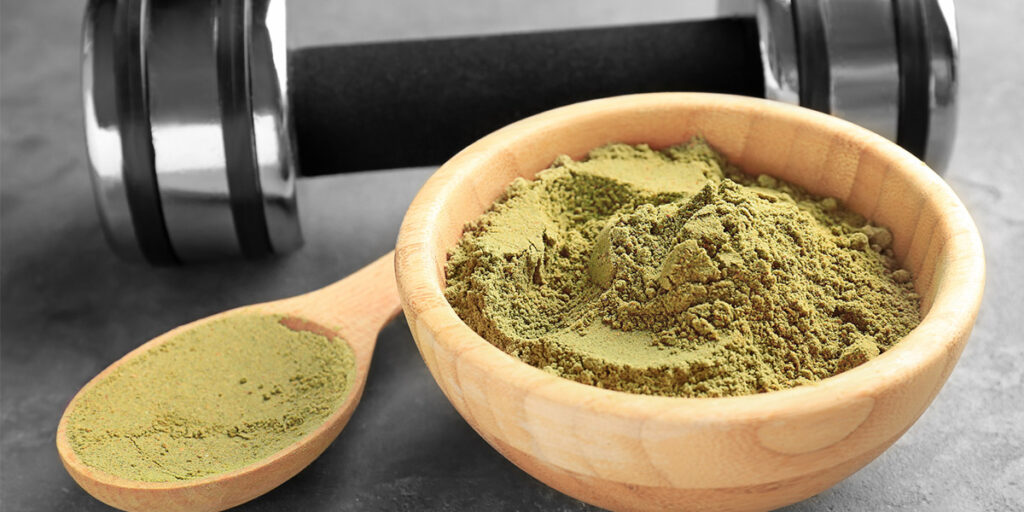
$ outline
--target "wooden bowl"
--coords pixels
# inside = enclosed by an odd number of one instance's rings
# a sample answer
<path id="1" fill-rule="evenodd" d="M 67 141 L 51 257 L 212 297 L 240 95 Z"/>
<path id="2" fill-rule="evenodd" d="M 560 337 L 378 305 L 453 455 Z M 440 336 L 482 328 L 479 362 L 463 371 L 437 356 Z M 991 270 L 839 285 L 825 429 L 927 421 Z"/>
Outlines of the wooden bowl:
<path id="1" fill-rule="evenodd" d="M 963 204 L 932 170 L 897 145 L 850 123 L 806 109 L 757 99 L 712 94 L 662 93 L 610 98 L 581 103 L 539 114 L 494 132 L 454 156 L 425 184 L 406 213 L 396 248 L 396 270 L 404 311 L 422 356 L 443 392 L 462 416 L 488 443 L 529 474 L 566 494 L 601 507 L 625 510 L 760 510 L 790 504 L 823 491 L 867 464 L 898 439 L 926 409 L 952 370 L 973 326 L 983 291 L 984 261 L 979 234 Z M 722 398 L 679 398 L 647 396 L 604 390 L 554 376 L 515 359 L 484 340 L 459 319 L 444 297 L 446 255 L 460 237 L 465 223 L 484 213 L 516 176 L 531 178 L 563 153 L 578 159 L 594 148 L 610 142 L 643 143 L 659 148 L 684 142 L 697 133 L 705 136 L 711 145 L 748 173 L 772 175 L 844 201 L 848 207 L 893 230 L 896 257 L 913 273 L 922 301 L 922 323 L 892 349 L 864 365 L 817 383 L 758 395 Z"/>

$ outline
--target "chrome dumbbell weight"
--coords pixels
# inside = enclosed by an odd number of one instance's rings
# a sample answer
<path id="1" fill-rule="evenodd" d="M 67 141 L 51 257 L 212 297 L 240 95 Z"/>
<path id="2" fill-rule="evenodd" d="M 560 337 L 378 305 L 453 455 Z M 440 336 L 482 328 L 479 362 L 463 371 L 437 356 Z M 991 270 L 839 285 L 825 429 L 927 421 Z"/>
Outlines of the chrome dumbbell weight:
<path id="1" fill-rule="evenodd" d="M 87 143 L 96 197 L 107 237 L 119 254 L 165 264 L 238 256 L 257 257 L 295 250 L 302 241 L 295 201 L 295 177 L 380 168 L 438 164 L 475 139 L 509 122 L 559 105 L 615 94 L 672 90 L 734 93 L 787 101 L 844 117 L 894 140 L 941 170 L 948 157 L 955 124 L 957 42 L 951 0 L 758 0 L 756 15 L 651 25 L 286 50 L 284 0 L 90 0 L 86 16 L 83 43 L 83 78 Z"/>

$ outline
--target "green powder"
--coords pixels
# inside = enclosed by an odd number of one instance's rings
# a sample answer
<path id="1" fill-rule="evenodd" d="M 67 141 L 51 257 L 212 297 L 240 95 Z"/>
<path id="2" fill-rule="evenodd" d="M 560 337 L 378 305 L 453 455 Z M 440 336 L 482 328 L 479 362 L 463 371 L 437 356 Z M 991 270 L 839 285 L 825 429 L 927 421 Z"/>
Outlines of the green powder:
<path id="1" fill-rule="evenodd" d="M 460 317 L 484 338 L 523 361 L 563 377 L 604 388 L 637 393 L 674 396 L 732 396 L 778 390 L 823 379 L 856 366 L 884 352 L 919 323 L 919 300 L 907 271 L 899 268 L 892 254 L 892 233 L 843 208 L 836 199 L 819 197 L 768 176 L 750 177 L 730 166 L 701 139 L 659 152 L 646 146 L 610 145 L 592 151 L 583 162 L 562 156 L 532 181 L 517 179 L 490 210 L 465 228 L 463 237 L 448 259 L 446 297 Z"/>
<path id="2" fill-rule="evenodd" d="M 116 476 L 137 481 L 161 482 L 193 479 L 235 470 L 270 456 L 316 429 L 344 400 L 355 379 L 354 356 L 348 345 L 338 338 L 331 338 L 293 318 L 265 315 L 238 315 L 212 321 L 183 333 L 124 364 L 79 397 L 68 419 L 67 434 L 72 448 L 84 464 Z"/>

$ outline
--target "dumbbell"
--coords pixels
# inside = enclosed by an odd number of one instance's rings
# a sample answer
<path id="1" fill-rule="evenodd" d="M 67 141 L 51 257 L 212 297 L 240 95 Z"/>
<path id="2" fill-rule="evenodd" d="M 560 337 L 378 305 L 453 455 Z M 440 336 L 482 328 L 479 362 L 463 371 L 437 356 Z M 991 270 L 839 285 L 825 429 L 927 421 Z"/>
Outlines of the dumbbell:
<path id="1" fill-rule="evenodd" d="M 958 48 L 952 0 L 756 0 L 755 15 L 646 25 L 294 49 L 286 49 L 285 0 L 89 0 L 83 31 L 83 94 L 88 158 L 104 233 L 118 254 L 161 265 L 239 256 L 254 258 L 293 251 L 302 244 L 295 194 L 296 177 L 375 169 L 439 164 L 476 139 L 512 121 L 564 104 L 612 95 L 660 91 L 702 91 L 758 96 L 805 106 L 850 120 L 889 138 L 940 170 L 948 161 L 955 129 Z"/>

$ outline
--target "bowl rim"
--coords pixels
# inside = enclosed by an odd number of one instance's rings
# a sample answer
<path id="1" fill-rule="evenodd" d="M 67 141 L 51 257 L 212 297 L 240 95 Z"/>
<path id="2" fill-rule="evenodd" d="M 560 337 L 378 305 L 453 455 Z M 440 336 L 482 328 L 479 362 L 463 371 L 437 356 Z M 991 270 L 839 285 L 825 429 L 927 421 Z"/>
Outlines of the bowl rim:
<path id="1" fill-rule="evenodd" d="M 979 308 L 985 280 L 985 265 L 980 236 L 965 206 L 946 183 L 924 163 L 893 142 L 852 123 L 816 111 L 763 99 L 722 94 L 681 92 L 635 94 L 591 100 L 550 110 L 515 122 L 485 136 L 456 154 L 430 177 L 412 201 L 401 226 L 396 251 L 396 273 L 400 296 L 417 344 L 423 343 L 418 337 L 425 331 L 441 346 L 459 358 L 459 365 L 469 364 L 489 372 L 504 372 L 505 381 L 517 388 L 529 387 L 531 396 L 556 403 L 568 404 L 622 417 L 657 416 L 663 419 L 692 419 L 697 412 L 705 423 L 724 423 L 744 419 L 767 419 L 784 414 L 812 414 L 875 396 L 912 379 L 937 364 L 952 351 L 959 351 L 970 331 Z M 456 188 L 451 184 L 466 179 L 479 164 L 532 131 L 547 128 L 593 110 L 620 111 L 643 108 L 665 108 L 667 103 L 672 109 L 714 106 L 727 110 L 757 110 L 760 116 L 780 116 L 815 129 L 841 134 L 877 151 L 890 163 L 890 172 L 900 173 L 929 200 L 943 204 L 944 213 L 934 229 L 950 233 L 939 254 L 957 254 L 936 270 L 931 282 L 937 289 L 929 309 L 917 327 L 884 354 L 846 372 L 809 384 L 758 394 L 722 397 L 680 397 L 637 394 L 596 387 L 554 375 L 511 356 L 481 337 L 460 319 L 445 298 L 437 273 L 447 262 L 438 262 L 432 253 L 436 222 L 445 214 L 443 207 Z M 944 366 L 935 390 L 936 394 L 958 358 L 959 352 Z"/>

